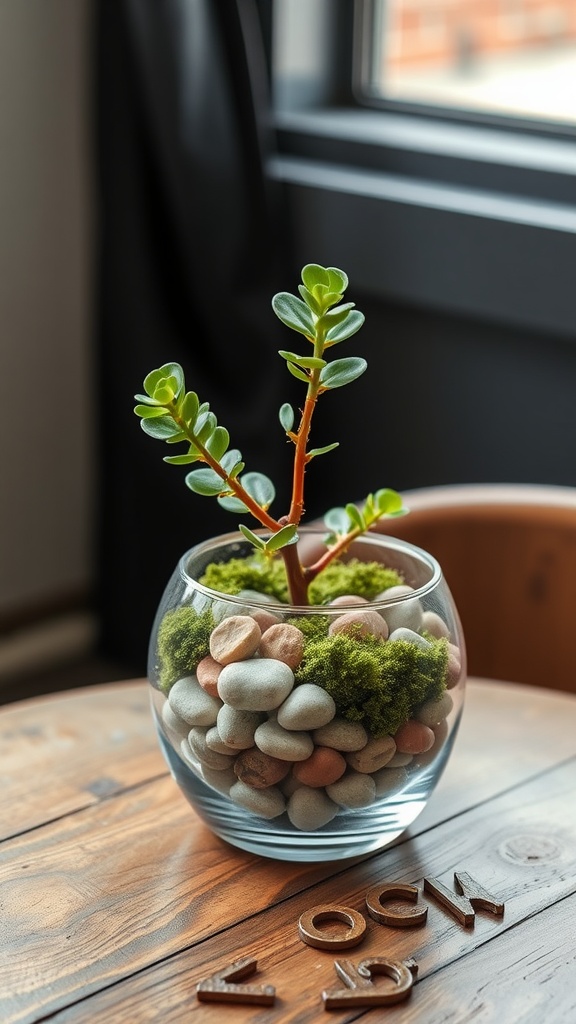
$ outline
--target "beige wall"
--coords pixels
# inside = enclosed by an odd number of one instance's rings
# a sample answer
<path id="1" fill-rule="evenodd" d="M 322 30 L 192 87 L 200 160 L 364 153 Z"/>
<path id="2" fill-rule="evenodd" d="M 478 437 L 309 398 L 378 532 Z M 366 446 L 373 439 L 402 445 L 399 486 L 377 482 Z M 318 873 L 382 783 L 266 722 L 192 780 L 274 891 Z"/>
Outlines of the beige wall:
<path id="1" fill-rule="evenodd" d="M 90 219 L 89 126 L 87 106 L 89 0 L 0 0 L 0 618 L 31 603 L 48 601 L 74 589 L 88 587 L 91 575 L 91 420 L 89 382 L 90 308 Z"/>

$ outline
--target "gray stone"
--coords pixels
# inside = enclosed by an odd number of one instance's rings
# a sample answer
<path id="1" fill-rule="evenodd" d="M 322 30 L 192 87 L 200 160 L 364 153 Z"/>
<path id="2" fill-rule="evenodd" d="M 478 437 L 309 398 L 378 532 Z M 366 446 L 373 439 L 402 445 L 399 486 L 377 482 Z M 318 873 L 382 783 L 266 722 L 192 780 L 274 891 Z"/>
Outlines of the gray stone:
<path id="1" fill-rule="evenodd" d="M 258 726 L 254 735 L 254 741 L 260 750 L 269 755 L 283 760 L 296 762 L 306 760 L 312 753 L 314 746 L 312 738 L 308 732 L 302 731 L 286 730 L 274 719 L 269 719 Z"/>
<path id="2" fill-rule="evenodd" d="M 267 658 L 258 658 L 226 665 L 219 677 L 218 688 L 220 696 L 227 704 L 239 710 L 260 711 L 270 711 L 279 707 L 291 691 L 294 684 L 294 675 L 291 669 L 283 662 Z"/>
<path id="3" fill-rule="evenodd" d="M 294 688 L 278 709 L 277 716 L 278 722 L 284 729 L 295 730 L 315 730 L 330 723 L 336 714 L 336 705 L 331 695 L 321 687 L 312 683 L 302 683 Z"/>
<path id="4" fill-rule="evenodd" d="M 218 698 L 210 695 L 199 684 L 194 674 L 180 679 L 171 687 L 168 697 L 169 704 L 173 712 L 191 726 L 197 725 L 202 726 L 209 726 L 215 724 L 219 710 L 223 702 Z"/>

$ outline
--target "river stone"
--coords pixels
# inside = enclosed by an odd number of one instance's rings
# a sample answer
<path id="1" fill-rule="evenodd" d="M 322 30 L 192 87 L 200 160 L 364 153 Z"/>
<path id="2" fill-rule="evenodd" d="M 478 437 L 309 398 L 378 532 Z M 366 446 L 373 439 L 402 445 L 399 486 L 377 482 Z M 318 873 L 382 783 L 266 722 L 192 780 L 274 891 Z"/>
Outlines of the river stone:
<path id="1" fill-rule="evenodd" d="M 418 631 L 422 628 L 423 610 L 419 599 L 415 598 L 411 600 L 405 600 L 389 608 L 384 608 L 379 612 L 385 619 L 391 632 L 400 627 L 406 627 Z M 374 600 L 388 600 L 413 593 L 413 588 L 405 584 L 401 584 L 389 588 L 379 594 Z"/>
<path id="2" fill-rule="evenodd" d="M 382 798 L 396 793 L 403 788 L 408 779 L 408 774 L 405 768 L 399 767 L 394 769 L 387 766 L 375 773 L 372 777 L 374 781 L 376 798 Z"/>
<path id="3" fill-rule="evenodd" d="M 346 612 L 333 619 L 329 628 L 329 635 L 337 635 L 343 633 L 352 637 L 380 637 L 385 640 L 388 635 L 388 626 L 386 621 L 378 612 L 368 609 L 359 609 Z"/>
<path id="4" fill-rule="evenodd" d="M 427 632 L 437 639 L 445 638 L 450 639 L 450 629 L 440 615 L 433 611 L 428 610 L 423 613 L 422 620 L 422 630 Z"/>
<path id="5" fill-rule="evenodd" d="M 206 737 L 207 729 L 200 727 L 194 727 L 190 732 L 188 736 L 188 742 L 192 752 L 201 764 L 216 771 L 221 771 L 232 767 L 237 754 L 234 751 L 232 756 L 226 755 L 209 748 L 206 743 Z"/>
<path id="6" fill-rule="evenodd" d="M 209 726 L 215 724 L 222 702 L 217 697 L 213 697 L 202 688 L 197 680 L 195 675 L 180 678 L 171 688 L 168 697 L 169 704 L 174 713 L 190 725 Z"/>
<path id="7" fill-rule="evenodd" d="M 423 723 L 415 719 L 410 719 L 401 726 L 395 734 L 394 738 L 398 751 L 405 753 L 416 754 L 422 753 L 430 749 L 434 743 L 435 739 L 435 735 L 432 729 Z"/>
<path id="8" fill-rule="evenodd" d="M 303 785 L 296 790 L 288 800 L 287 809 L 288 817 L 295 828 L 304 831 L 313 831 L 327 824 L 337 815 L 340 809 L 338 805 L 328 797 L 323 789 L 316 789 Z"/>
<path id="9" fill-rule="evenodd" d="M 412 629 L 405 627 L 398 627 L 389 634 L 389 641 L 401 640 L 412 644 L 422 650 L 429 650 L 432 644 L 424 637 Z"/>
<path id="10" fill-rule="evenodd" d="M 315 744 L 331 747 L 340 751 L 349 752 L 359 750 L 368 743 L 368 734 L 362 723 L 349 721 L 339 717 L 335 717 L 327 724 L 313 731 L 313 739 Z"/>
<path id="11" fill-rule="evenodd" d="M 210 654 L 216 661 L 225 666 L 235 662 L 252 658 L 256 651 L 260 642 L 261 634 L 260 627 L 250 615 L 231 615 L 223 620 L 212 632 L 210 638 Z"/>
<path id="12" fill-rule="evenodd" d="M 230 787 L 229 796 L 233 801 L 256 815 L 269 819 L 279 816 L 286 808 L 286 800 L 279 788 L 274 785 L 265 789 L 255 789 L 239 780 Z"/>
<path id="13" fill-rule="evenodd" d="M 216 725 L 206 729 L 205 741 L 208 748 L 221 754 L 236 756 L 238 752 L 238 749 L 227 744 L 223 741 L 218 730 L 217 725 Z"/>
<path id="14" fill-rule="evenodd" d="M 237 777 L 251 787 L 258 789 L 267 788 L 281 781 L 291 771 L 291 763 L 267 754 L 256 747 L 254 747 L 237 755 L 233 768 Z"/>
<path id="15" fill-rule="evenodd" d="M 238 750 L 247 749 L 254 745 L 255 732 L 262 720 L 262 714 L 255 712 L 234 709 L 226 703 L 219 710 L 216 726 L 222 741 L 232 748 Z"/>
<path id="16" fill-rule="evenodd" d="M 209 655 L 206 655 L 198 664 L 196 670 L 196 676 L 201 687 L 214 697 L 218 697 L 217 684 L 220 673 L 222 669 L 222 665 Z"/>
<path id="17" fill-rule="evenodd" d="M 209 786 L 226 795 L 229 795 L 230 789 L 237 781 L 237 777 L 232 768 L 227 769 L 223 771 L 215 771 L 204 765 L 201 766 L 202 777 Z"/>
<path id="18" fill-rule="evenodd" d="M 341 753 L 329 747 L 315 747 L 309 758 L 294 765 L 293 774 L 302 784 L 315 788 L 324 787 L 336 782 L 346 772 L 347 764 Z"/>
<path id="19" fill-rule="evenodd" d="M 167 699 L 163 705 L 161 715 L 163 724 L 169 735 L 180 740 L 187 738 L 190 727 L 181 717 L 174 712 Z"/>
<path id="20" fill-rule="evenodd" d="M 304 729 L 311 730 L 319 728 L 332 721 L 336 713 L 336 705 L 331 695 L 321 687 L 312 683 L 302 683 L 294 688 L 278 709 L 277 718 L 280 725 L 286 729 L 300 730 Z"/>
<path id="21" fill-rule="evenodd" d="M 438 700 L 432 700 L 428 701 L 421 706 L 417 712 L 416 717 L 419 721 L 432 728 L 440 724 L 447 716 L 453 708 L 453 700 L 449 692 L 445 691 Z"/>
<path id="22" fill-rule="evenodd" d="M 285 730 L 275 719 L 270 719 L 258 726 L 254 735 L 254 743 L 265 753 L 289 762 L 297 762 L 302 761 L 309 757 L 314 749 L 313 741 L 309 733 L 302 731 Z"/>
<path id="23" fill-rule="evenodd" d="M 365 773 L 360 773 L 349 769 L 345 775 L 337 781 L 326 787 L 326 794 L 341 807 L 353 809 L 368 806 L 373 803 L 376 793 L 376 784 L 372 775 Z"/>
<path id="24" fill-rule="evenodd" d="M 227 664 L 220 675 L 218 686 L 219 694 L 223 701 L 238 710 L 261 711 L 270 711 L 279 707 L 291 691 L 294 684 L 294 674 L 288 665 L 275 659 L 262 658 L 247 660 Z"/>
<path id="25" fill-rule="evenodd" d="M 353 769 L 362 773 L 374 772 L 383 767 L 394 755 L 396 751 L 396 744 L 394 738 L 388 734 L 382 737 L 370 739 L 366 745 L 359 751 L 348 753 L 346 757 L 347 762 Z"/>
<path id="26" fill-rule="evenodd" d="M 259 648 L 259 652 L 262 657 L 276 659 L 285 663 L 293 670 L 297 668 L 301 661 L 304 647 L 304 637 L 300 629 L 288 623 L 281 623 L 270 626 L 262 635 Z"/>

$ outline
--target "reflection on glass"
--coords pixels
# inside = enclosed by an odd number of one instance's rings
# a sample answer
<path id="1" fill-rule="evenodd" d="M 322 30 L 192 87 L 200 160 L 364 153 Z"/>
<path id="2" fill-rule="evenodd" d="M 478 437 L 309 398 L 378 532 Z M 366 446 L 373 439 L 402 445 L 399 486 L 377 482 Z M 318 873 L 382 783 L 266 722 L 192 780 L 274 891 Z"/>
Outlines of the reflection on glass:
<path id="1" fill-rule="evenodd" d="M 448 106 L 569 122 L 576 122 L 576 0 L 380 0 L 373 29 L 372 92 L 389 99 Z"/>

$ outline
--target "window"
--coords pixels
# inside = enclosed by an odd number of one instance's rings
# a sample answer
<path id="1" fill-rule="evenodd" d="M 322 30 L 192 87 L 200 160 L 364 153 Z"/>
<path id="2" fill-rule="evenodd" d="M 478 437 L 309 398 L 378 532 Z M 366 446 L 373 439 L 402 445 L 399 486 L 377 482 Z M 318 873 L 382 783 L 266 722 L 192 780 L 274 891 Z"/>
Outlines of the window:
<path id="1" fill-rule="evenodd" d="M 361 92 L 377 100 L 434 105 L 465 111 L 510 115 L 576 125 L 576 3 L 572 0 L 375 0 L 374 4 L 364 5 L 363 43 L 359 86 Z"/>
<path id="2" fill-rule="evenodd" d="M 463 105 L 457 118 L 439 105 L 389 101 L 385 75 L 379 96 L 359 96 L 357 76 L 355 89 L 353 50 L 369 57 L 373 85 L 376 78 L 374 68 L 391 44 L 386 33 L 385 5 L 371 0 L 274 0 L 275 32 L 274 79 L 275 125 L 280 153 L 269 166 L 269 174 L 286 185 L 294 234 L 294 253 L 297 266 L 314 260 L 344 266 L 375 298 L 476 317 L 573 338 L 576 333 L 576 293 L 573 282 L 576 263 L 576 140 L 573 124 L 557 130 L 557 122 L 497 116 L 473 117 Z M 440 30 L 429 21 L 428 32 L 436 35 Z M 477 0 L 481 8 L 496 0 Z"/>

